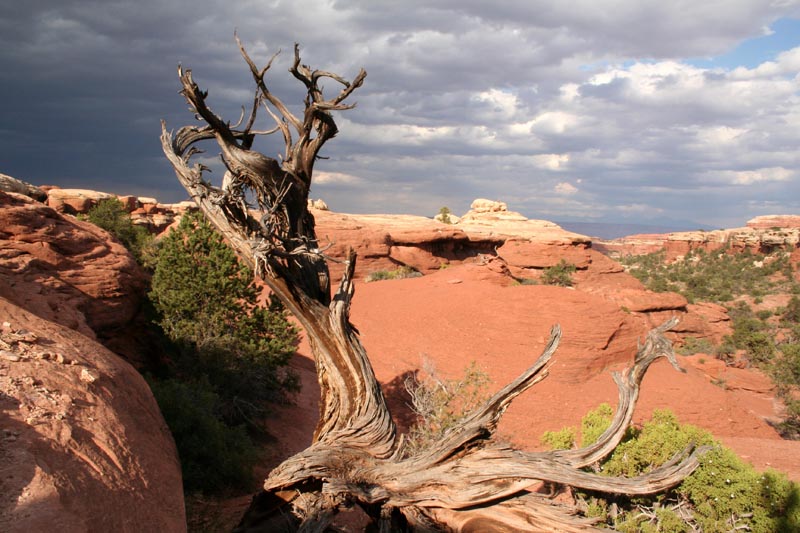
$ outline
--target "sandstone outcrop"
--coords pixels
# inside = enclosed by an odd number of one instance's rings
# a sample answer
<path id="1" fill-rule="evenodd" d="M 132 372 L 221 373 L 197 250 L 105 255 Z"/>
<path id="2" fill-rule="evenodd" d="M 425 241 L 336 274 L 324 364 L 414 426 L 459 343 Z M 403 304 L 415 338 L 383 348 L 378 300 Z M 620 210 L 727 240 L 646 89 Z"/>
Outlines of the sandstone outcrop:
<path id="1" fill-rule="evenodd" d="M 318 235 L 326 254 L 335 260 L 343 260 L 349 247 L 353 247 L 358 252 L 357 275 L 364 276 L 373 271 L 407 266 L 424 273 L 429 273 L 453 264 L 479 260 L 482 255 L 500 255 L 507 263 L 515 277 L 535 276 L 537 271 L 555 265 L 562 258 L 585 269 L 588 264 L 588 253 L 591 243 L 589 238 L 564 230 L 552 222 L 528 219 L 518 213 L 508 211 L 504 203 L 477 200 L 472 204 L 478 208 L 466 213 L 456 224 L 443 224 L 426 217 L 407 215 L 359 215 L 335 213 L 328 211 L 314 211 Z M 335 280 L 342 269 L 333 262 L 331 266 Z"/>
<path id="2" fill-rule="evenodd" d="M 376 270 L 391 270 L 404 265 L 424 273 L 434 271 L 452 263 L 459 263 L 493 251 L 494 247 L 501 245 L 504 240 L 498 236 L 471 236 L 457 226 L 442 224 L 426 217 L 407 215 L 356 215 L 335 213 L 330 211 L 315 211 L 317 235 L 326 255 L 335 261 L 329 262 L 332 272 L 332 279 L 337 280 L 343 270 L 343 264 L 335 262 L 346 258 L 348 249 L 352 247 L 358 252 L 357 277 L 363 277 Z"/>
<path id="3" fill-rule="evenodd" d="M 504 219 L 496 215 L 509 211 L 487 210 L 473 215 L 470 221 L 444 225 L 423 217 L 404 215 L 352 215 L 327 212 L 315 212 L 317 231 L 326 254 L 335 260 L 344 258 L 348 248 L 353 247 L 358 253 L 357 276 L 363 278 L 376 270 L 391 270 L 403 265 L 428 275 L 456 265 L 484 265 L 478 270 L 510 284 L 528 280 L 538 280 L 545 269 L 554 266 L 563 260 L 576 266 L 574 292 L 596 299 L 625 316 L 628 332 L 634 323 L 643 328 L 655 327 L 676 314 L 682 320 L 672 337 L 677 341 L 689 336 L 717 341 L 732 331 L 725 311 L 689 305 L 684 297 L 674 293 L 657 293 L 647 290 L 618 263 L 593 249 L 587 237 L 566 231 L 552 222 L 526 219 L 520 215 Z M 339 279 L 343 267 L 340 263 L 329 262 L 334 283 Z"/>
<path id="4" fill-rule="evenodd" d="M 139 310 L 141 298 L 147 285 L 146 276 L 127 250 L 106 232 L 90 223 L 63 216 L 51 208 L 24 196 L 0 192 L 0 295 L 43 318 L 73 329 L 92 339 L 108 337 L 129 323 Z"/>
<path id="5" fill-rule="evenodd" d="M 62 533 L 97 531 L 137 532 L 142 531 L 185 531 L 185 522 L 180 465 L 174 443 L 147 384 L 129 364 L 81 333 L 46 320 L 0 296 L 0 530 L 8 532 L 58 531 Z"/>
<path id="6" fill-rule="evenodd" d="M 782 249 L 794 250 L 800 247 L 800 216 L 787 215 L 757 217 L 747 222 L 745 227 L 739 228 L 704 231 L 678 232 L 665 234 L 646 234 L 634 235 L 612 240 L 594 240 L 594 247 L 613 257 L 621 257 L 627 255 L 639 255 L 666 250 L 667 260 L 673 260 L 697 249 L 712 251 L 728 248 L 739 251 L 746 250 L 758 253 L 769 253 Z"/>
<path id="7" fill-rule="evenodd" d="M 63 189 L 55 187 L 48 187 L 46 194 L 46 204 L 60 213 L 76 215 L 85 214 L 99 202 L 111 198 L 118 198 L 130 214 L 133 223 L 146 228 L 152 233 L 157 234 L 163 231 L 189 209 L 196 209 L 194 202 L 186 201 L 170 204 L 159 203 L 157 199 L 150 197 L 139 197 L 128 195 L 119 195 L 91 190 L 77 189 Z"/>
<path id="8" fill-rule="evenodd" d="M 21 194 L 0 192 L 0 429 L 0 530 L 5 531 L 118 531 L 185 531 L 185 520 L 180 466 L 174 443 L 147 384 L 130 364 L 97 342 L 117 342 L 136 316 L 148 280 L 128 251 L 105 231 Z M 89 199 L 86 203 L 74 202 L 81 210 L 103 195 L 81 193 L 70 198 Z"/>
<path id="9" fill-rule="evenodd" d="M 685 298 L 675 293 L 656 293 L 646 290 L 640 282 L 624 271 L 622 266 L 592 248 L 592 243 L 588 237 L 566 231 L 552 222 L 528 219 L 508 211 L 505 204 L 494 202 L 489 205 L 478 202 L 479 210 L 470 212 L 457 224 L 442 224 L 428 218 L 408 215 L 356 215 L 315 211 L 317 230 L 325 254 L 333 260 L 329 262 L 333 282 L 337 282 L 343 269 L 341 262 L 351 246 L 358 254 L 356 277 L 364 278 L 372 272 L 407 267 L 427 275 L 455 265 L 490 265 L 490 270 L 502 273 L 507 284 L 528 280 L 538 280 L 545 269 L 565 261 L 578 269 L 573 277 L 576 291 L 595 296 L 642 326 L 654 327 L 675 314 L 683 318 L 678 333 L 701 338 L 718 339 L 730 332 L 729 323 L 715 316 L 711 322 L 696 307 L 690 309 Z"/>
<path id="10" fill-rule="evenodd" d="M 29 197 L 38 201 L 46 201 L 47 195 L 43 190 L 38 187 L 4 174 L 0 173 L 0 191 L 21 194 Z"/>
<path id="11" fill-rule="evenodd" d="M 52 208 L 61 213 L 72 214 L 85 213 L 100 202 L 115 196 L 111 194 L 97 191 L 81 189 L 69 189 L 53 188 L 48 190 L 47 197 L 47 205 Z"/>
<path id="12" fill-rule="evenodd" d="M 129 211 L 133 224 L 145 227 L 152 233 L 156 234 L 160 234 L 177 221 L 184 214 L 189 210 L 193 210 L 197 208 L 193 201 L 184 201 L 172 204 L 167 204 L 159 203 L 154 199 L 142 197 L 137 197 L 134 208 Z"/>
<path id="13" fill-rule="evenodd" d="M 470 208 L 472 212 L 477 213 L 507 212 L 508 211 L 506 202 L 497 201 L 480 198 L 474 200 L 471 204 Z"/>

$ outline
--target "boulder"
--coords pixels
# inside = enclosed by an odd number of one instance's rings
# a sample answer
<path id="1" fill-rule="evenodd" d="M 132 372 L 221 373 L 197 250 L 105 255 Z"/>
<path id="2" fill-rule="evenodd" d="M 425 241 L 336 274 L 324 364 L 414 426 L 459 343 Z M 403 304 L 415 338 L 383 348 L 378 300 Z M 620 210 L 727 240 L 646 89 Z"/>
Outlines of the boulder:
<path id="1" fill-rule="evenodd" d="M 130 365 L 102 346 L 76 331 L 46 320 L 0 297 L 0 414 L 0 530 L 8 532 L 57 531 L 64 533 L 94 531 L 157 531 L 180 532 L 186 530 L 180 464 L 173 440 L 146 382 Z"/>
<path id="2" fill-rule="evenodd" d="M 72 214 L 86 213 L 100 201 L 115 197 L 111 194 L 97 191 L 82 189 L 66 189 L 54 188 L 47 191 L 47 205 L 52 208 L 61 213 Z"/>
<path id="3" fill-rule="evenodd" d="M 47 193 L 38 187 L 4 174 L 0 174 L 0 191 L 1 191 L 25 195 L 37 201 L 44 202 L 47 200 Z"/>
<path id="4" fill-rule="evenodd" d="M 327 204 L 321 199 L 314 200 L 310 199 L 308 201 L 308 208 L 316 210 L 328 211 L 329 209 Z"/>
<path id="5" fill-rule="evenodd" d="M 480 198 L 475 200 L 471 203 L 470 210 L 476 213 L 486 213 L 503 212 L 508 211 L 506 202 L 489 200 Z"/>

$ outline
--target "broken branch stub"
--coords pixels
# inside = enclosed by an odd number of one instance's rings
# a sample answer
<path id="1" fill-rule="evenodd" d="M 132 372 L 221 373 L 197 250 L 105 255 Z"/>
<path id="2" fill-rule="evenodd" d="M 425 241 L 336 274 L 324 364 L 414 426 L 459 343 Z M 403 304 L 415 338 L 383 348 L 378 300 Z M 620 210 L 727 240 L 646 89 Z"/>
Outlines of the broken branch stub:
<path id="1" fill-rule="evenodd" d="M 343 261 L 348 265 L 333 296 L 325 257 L 320 250 L 313 216 L 307 208 L 314 164 L 323 145 L 338 132 L 332 113 L 354 107 L 345 101 L 362 85 L 367 73 L 362 69 L 351 82 L 329 71 L 315 70 L 301 63 L 299 46 L 295 46 L 291 73 L 306 89 L 303 117 L 295 116 L 268 88 L 266 77 L 276 55 L 260 69 L 236 36 L 236 41 L 256 87 L 254 101 L 234 126 L 214 113 L 206 102 L 209 95 L 194 82 L 191 71 L 178 69 L 181 92 L 202 125 L 185 126 L 172 133 L 162 121 L 161 145 L 179 180 L 199 207 L 235 250 L 305 327 L 314 358 L 321 392 L 319 418 L 311 446 L 275 467 L 264 482 L 264 491 L 255 497 L 237 531 L 296 530 L 323 532 L 338 511 L 359 504 L 383 530 L 400 529 L 432 530 L 541 529 L 583 531 L 594 529 L 591 521 L 577 515 L 575 511 L 527 489 L 542 480 L 602 492 L 626 494 L 652 494 L 676 485 L 697 466 L 697 449 L 648 474 L 628 479 L 599 476 L 582 469 L 612 453 L 631 421 L 641 381 L 649 365 L 659 357 L 675 358 L 663 333 L 675 324 L 671 321 L 651 332 L 626 374 L 613 376 L 619 388 L 619 404 L 611 426 L 596 443 L 582 450 L 523 453 L 492 441 L 498 421 L 513 399 L 546 377 L 548 364 L 560 341 L 561 329 L 555 326 L 541 355 L 530 368 L 441 437 L 432 447 L 407 458 L 380 386 L 357 333 L 349 321 L 356 256 L 352 249 Z M 216 140 L 226 172 L 218 187 L 205 179 L 208 168 L 190 161 L 199 151 L 196 144 Z M 252 149 L 255 136 L 281 132 L 286 147 L 280 161 Z M 335 95 L 326 97 L 319 83 L 324 77 L 343 87 Z M 274 127 L 255 130 L 258 112 L 265 108 Z M 247 115 L 246 125 L 237 129 Z"/>

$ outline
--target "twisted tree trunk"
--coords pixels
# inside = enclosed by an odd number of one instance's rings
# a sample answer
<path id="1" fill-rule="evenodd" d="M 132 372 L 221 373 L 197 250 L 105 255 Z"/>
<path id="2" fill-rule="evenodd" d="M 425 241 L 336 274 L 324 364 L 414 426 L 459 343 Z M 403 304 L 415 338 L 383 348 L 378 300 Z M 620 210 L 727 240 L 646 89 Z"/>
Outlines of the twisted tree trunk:
<path id="1" fill-rule="evenodd" d="M 210 221 L 221 231 L 239 255 L 284 303 L 305 328 L 314 355 L 321 394 L 319 420 L 310 446 L 272 470 L 237 531 L 324 531 L 338 511 L 356 505 L 363 507 L 382 531 L 398 530 L 507 531 L 542 530 L 575 531 L 593 530 L 592 521 L 528 488 L 542 480 L 589 490 L 630 495 L 656 494 L 677 484 L 697 467 L 699 450 L 688 450 L 660 469 L 636 478 L 616 478 L 595 475 L 582 469 L 611 453 L 629 427 L 643 376 L 653 360 L 665 356 L 677 367 L 670 345 L 662 334 L 675 324 L 672 320 L 649 334 L 628 371 L 613 375 L 619 390 L 619 404 L 611 426 L 594 445 L 578 450 L 547 452 L 521 452 L 491 440 L 499 420 L 513 399 L 547 376 L 547 367 L 562 334 L 556 325 L 542 354 L 527 371 L 501 390 L 428 449 L 408 458 L 368 358 L 349 319 L 356 255 L 352 250 L 343 261 L 348 265 L 332 297 L 324 247 L 317 238 L 307 203 L 315 162 L 324 143 L 338 132 L 331 112 L 353 108 L 344 102 L 363 82 L 367 73 L 362 69 L 352 81 L 302 65 L 297 44 L 290 72 L 307 90 L 303 117 L 297 117 L 268 89 L 264 78 L 276 56 L 259 70 L 237 38 L 240 51 L 251 72 L 257 89 L 246 124 L 231 125 L 210 110 L 190 71 L 178 70 L 183 94 L 203 125 L 186 126 L 172 134 L 162 122 L 162 147 L 182 184 Z M 199 141 L 216 139 L 227 171 L 219 187 L 204 180 L 205 166 L 189 164 Z M 286 149 L 279 162 L 251 149 L 256 135 L 282 134 Z M 277 125 L 269 131 L 253 130 L 258 112 L 263 107 Z M 326 99 L 318 82 L 325 77 L 343 86 L 335 96 Z"/>

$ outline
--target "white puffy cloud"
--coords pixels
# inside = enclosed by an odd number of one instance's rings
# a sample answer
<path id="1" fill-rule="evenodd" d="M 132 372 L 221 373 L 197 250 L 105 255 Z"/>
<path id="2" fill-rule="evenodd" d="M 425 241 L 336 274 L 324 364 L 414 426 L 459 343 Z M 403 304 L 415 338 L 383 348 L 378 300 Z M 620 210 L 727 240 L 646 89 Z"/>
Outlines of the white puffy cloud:
<path id="1" fill-rule="evenodd" d="M 328 186 L 333 185 L 352 185 L 360 183 L 364 183 L 362 179 L 354 175 L 341 172 L 316 171 L 314 174 L 314 180 L 315 184 Z"/>
<path id="2" fill-rule="evenodd" d="M 733 183 L 741 185 L 749 185 L 754 183 L 774 181 L 786 181 L 795 175 L 793 171 L 780 167 L 773 167 L 750 171 L 743 171 L 733 172 L 734 178 Z"/>
<path id="3" fill-rule="evenodd" d="M 578 188 L 568 182 L 560 182 L 555 185 L 554 190 L 557 194 L 566 195 L 572 195 L 578 192 Z"/>

